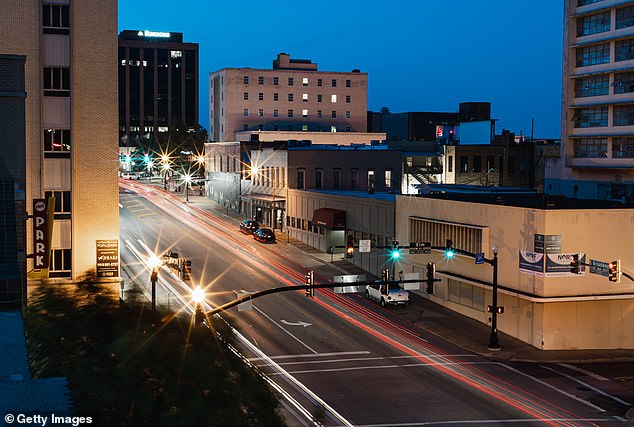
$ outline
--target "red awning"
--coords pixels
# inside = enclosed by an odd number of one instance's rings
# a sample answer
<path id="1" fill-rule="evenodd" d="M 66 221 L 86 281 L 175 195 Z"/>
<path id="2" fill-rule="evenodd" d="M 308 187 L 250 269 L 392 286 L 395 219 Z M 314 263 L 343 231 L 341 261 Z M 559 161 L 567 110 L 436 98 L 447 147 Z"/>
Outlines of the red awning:
<path id="1" fill-rule="evenodd" d="M 329 208 L 322 208 L 314 211 L 312 222 L 315 225 L 322 226 L 326 228 L 338 230 L 346 230 L 346 211 Z"/>

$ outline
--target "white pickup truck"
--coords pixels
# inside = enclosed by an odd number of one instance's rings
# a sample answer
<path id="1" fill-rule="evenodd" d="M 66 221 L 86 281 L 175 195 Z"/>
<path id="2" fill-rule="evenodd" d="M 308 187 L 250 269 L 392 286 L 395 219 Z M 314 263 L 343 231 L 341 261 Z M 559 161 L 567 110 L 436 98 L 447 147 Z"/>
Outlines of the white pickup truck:
<path id="1" fill-rule="evenodd" d="M 376 282 L 366 285 L 366 297 L 373 299 L 379 302 L 381 306 L 405 304 L 409 302 L 409 292 L 403 289 L 396 283 L 387 284 L 377 280 Z"/>

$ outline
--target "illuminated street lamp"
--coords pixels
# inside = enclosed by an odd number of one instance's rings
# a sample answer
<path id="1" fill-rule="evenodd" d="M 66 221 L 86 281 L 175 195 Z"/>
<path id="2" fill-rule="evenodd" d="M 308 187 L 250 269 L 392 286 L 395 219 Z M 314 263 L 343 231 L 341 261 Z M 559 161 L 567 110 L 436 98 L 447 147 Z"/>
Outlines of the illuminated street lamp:
<path id="1" fill-rule="evenodd" d="M 195 324 L 199 324 L 203 322 L 204 318 L 204 314 L 202 310 L 202 304 L 205 299 L 205 293 L 203 289 L 198 286 L 192 290 L 191 298 L 195 305 Z"/>
<path id="2" fill-rule="evenodd" d="M 163 163 L 162 168 L 163 168 L 164 186 L 164 190 L 168 189 L 167 188 L 167 178 L 170 168 L 170 164 L 166 162 L 167 163 Z"/>
<path id="3" fill-rule="evenodd" d="M 497 302 L 498 285 L 497 281 L 498 271 L 498 255 L 499 249 L 495 241 L 492 247 L 493 257 L 490 263 L 493 268 L 493 288 L 491 317 L 492 321 L 491 326 L 491 334 L 489 343 L 487 347 L 489 350 L 498 351 L 501 349 L 498 338 L 497 329 L 497 317 L 499 310 Z"/>
<path id="4" fill-rule="evenodd" d="M 156 283 L 158 279 L 158 268 L 162 265 L 162 261 L 155 255 L 151 255 L 148 261 L 148 265 L 151 269 L 151 273 L 150 277 L 151 287 L 152 313 L 155 314 L 156 312 Z"/>
<path id="5" fill-rule="evenodd" d="M 184 175 L 183 180 L 185 182 L 186 186 L 185 190 L 186 194 L 186 201 L 189 202 L 188 195 L 188 189 L 192 178 L 190 174 L 189 173 Z"/>

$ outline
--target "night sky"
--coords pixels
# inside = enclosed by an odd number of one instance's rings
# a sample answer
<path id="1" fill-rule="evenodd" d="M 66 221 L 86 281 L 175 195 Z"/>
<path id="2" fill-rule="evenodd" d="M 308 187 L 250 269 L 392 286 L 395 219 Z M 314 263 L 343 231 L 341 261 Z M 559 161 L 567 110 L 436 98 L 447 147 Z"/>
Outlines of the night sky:
<path id="1" fill-rule="evenodd" d="M 184 32 L 184 42 L 198 42 L 200 51 L 200 122 L 208 130 L 208 73 L 226 67 L 271 68 L 273 60 L 279 52 L 289 53 L 292 58 L 313 60 L 324 71 L 350 71 L 357 68 L 369 75 L 368 110 L 379 111 L 384 105 L 394 112 L 417 111 L 457 111 L 459 102 L 481 101 L 492 102 L 492 116 L 497 120 L 496 133 L 504 129 L 531 135 L 531 118 L 535 119 L 535 138 L 559 138 L 561 109 L 561 71 L 563 16 L 563 2 L 556 0 L 533 0 L 529 2 L 510 0 L 393 0 L 385 3 L 368 0 L 273 1 L 155 0 L 119 0 L 119 29 Z"/>

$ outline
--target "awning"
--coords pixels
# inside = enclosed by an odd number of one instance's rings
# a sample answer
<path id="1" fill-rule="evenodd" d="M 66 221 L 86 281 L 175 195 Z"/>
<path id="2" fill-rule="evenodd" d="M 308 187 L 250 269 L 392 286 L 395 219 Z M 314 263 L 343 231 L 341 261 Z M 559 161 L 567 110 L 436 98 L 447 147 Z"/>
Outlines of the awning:
<path id="1" fill-rule="evenodd" d="M 323 226 L 323 227 L 336 230 L 346 230 L 346 211 L 329 208 L 322 208 L 314 211 L 312 222 L 315 225 Z"/>

